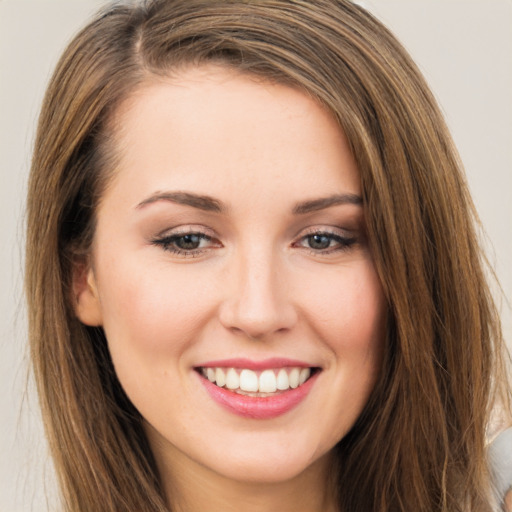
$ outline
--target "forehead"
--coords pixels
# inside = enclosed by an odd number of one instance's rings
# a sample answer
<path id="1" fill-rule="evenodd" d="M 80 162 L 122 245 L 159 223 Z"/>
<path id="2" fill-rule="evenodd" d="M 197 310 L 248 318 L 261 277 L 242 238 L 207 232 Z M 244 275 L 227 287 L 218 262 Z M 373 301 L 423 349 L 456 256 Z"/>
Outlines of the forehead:
<path id="1" fill-rule="evenodd" d="M 243 192 L 262 193 L 270 186 L 276 192 L 303 195 L 307 189 L 312 196 L 340 192 L 360 193 L 359 174 L 344 134 L 332 115 L 315 100 L 297 89 L 267 81 L 219 66 L 209 65 L 200 67 L 189 67 L 172 76 L 147 83 L 132 94 L 120 107 L 114 122 L 116 147 L 119 160 L 115 181 L 132 184 L 132 190 L 124 192 L 128 196 L 152 193 L 170 188 L 188 190 L 203 194 L 235 197 Z"/>

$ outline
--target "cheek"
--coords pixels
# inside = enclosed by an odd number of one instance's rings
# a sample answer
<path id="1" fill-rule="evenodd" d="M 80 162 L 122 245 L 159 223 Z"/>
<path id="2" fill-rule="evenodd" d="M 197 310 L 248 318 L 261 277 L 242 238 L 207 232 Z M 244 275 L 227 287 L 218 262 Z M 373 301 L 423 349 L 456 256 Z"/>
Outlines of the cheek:
<path id="1" fill-rule="evenodd" d="M 103 273 L 98 278 L 103 317 L 103 325 L 116 371 L 123 385 L 135 375 L 142 377 L 145 373 L 148 378 L 165 375 L 170 371 L 178 374 L 181 355 L 198 339 L 198 334 L 211 317 L 215 308 L 215 298 L 214 291 L 203 286 L 197 286 L 197 280 L 191 280 L 185 268 L 176 269 L 164 264 L 149 266 L 138 258 L 114 260 L 111 265 L 102 265 Z"/>
<path id="2" fill-rule="evenodd" d="M 386 315 L 386 304 L 380 283 L 371 261 L 362 261 L 357 265 L 339 269 L 324 281 L 324 286 L 309 284 L 306 289 L 316 289 L 315 293 L 310 294 L 309 310 L 310 325 L 314 326 L 316 335 L 328 349 L 331 355 L 328 368 L 331 378 L 329 404 L 327 408 L 331 411 L 332 429 L 336 437 L 341 438 L 349 429 L 362 411 L 376 382 L 380 370 L 384 346 Z"/>
<path id="3" fill-rule="evenodd" d="M 315 325 L 324 340 L 334 352 L 339 353 L 344 352 L 362 355 L 377 350 L 381 343 L 384 333 L 386 305 L 381 285 L 370 259 L 363 259 L 350 266 L 337 268 L 323 279 L 304 283 L 304 289 L 308 291 L 308 309 L 310 313 L 311 323 Z"/>

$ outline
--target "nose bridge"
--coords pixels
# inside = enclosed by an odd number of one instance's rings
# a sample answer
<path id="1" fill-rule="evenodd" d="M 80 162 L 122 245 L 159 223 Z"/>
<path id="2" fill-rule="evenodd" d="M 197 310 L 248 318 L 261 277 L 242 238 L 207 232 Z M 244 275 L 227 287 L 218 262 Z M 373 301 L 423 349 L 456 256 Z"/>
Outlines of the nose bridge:
<path id="1" fill-rule="evenodd" d="M 249 247 L 239 248 L 230 276 L 231 281 L 221 317 L 223 324 L 231 330 L 244 333 L 249 337 L 254 339 L 261 338 L 273 333 L 290 329 L 296 320 L 293 305 L 287 292 L 286 279 L 279 256 L 271 246 L 259 247 Z"/>

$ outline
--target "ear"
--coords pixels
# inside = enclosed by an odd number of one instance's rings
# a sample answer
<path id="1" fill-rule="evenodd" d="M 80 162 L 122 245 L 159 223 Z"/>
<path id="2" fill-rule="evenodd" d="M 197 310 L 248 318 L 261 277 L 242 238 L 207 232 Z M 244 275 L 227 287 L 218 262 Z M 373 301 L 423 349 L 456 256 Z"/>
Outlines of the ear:
<path id="1" fill-rule="evenodd" d="M 73 304 L 76 315 L 81 322 L 89 326 L 101 326 L 103 321 L 102 317 L 102 313 L 96 281 L 92 267 L 88 264 L 84 263 L 76 263 L 73 272 Z"/>

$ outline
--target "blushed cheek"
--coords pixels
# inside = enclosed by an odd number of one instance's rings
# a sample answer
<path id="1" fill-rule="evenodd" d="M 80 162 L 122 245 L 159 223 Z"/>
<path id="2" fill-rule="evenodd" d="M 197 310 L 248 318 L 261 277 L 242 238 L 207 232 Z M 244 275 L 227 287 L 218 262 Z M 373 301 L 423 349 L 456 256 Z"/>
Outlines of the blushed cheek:
<path id="1" fill-rule="evenodd" d="M 108 298 L 109 308 L 106 313 L 104 327 L 111 356 L 117 377 L 131 401 L 142 414 L 160 394 L 162 389 L 170 389 L 180 376 L 179 362 L 180 356 L 190 344 L 193 337 L 192 329 L 194 305 L 192 300 L 187 296 L 182 297 L 178 294 L 169 293 L 167 287 L 157 282 L 152 285 L 144 282 L 132 281 L 130 286 L 119 287 Z"/>
<path id="2" fill-rule="evenodd" d="M 371 263 L 364 261 L 353 268 L 340 269 L 339 273 L 324 281 L 323 286 L 319 287 L 317 282 L 315 287 L 312 282 L 305 285 L 305 289 L 314 290 L 308 297 L 309 305 L 305 307 L 315 314 L 316 319 L 315 324 L 322 333 L 322 337 L 333 345 L 334 350 L 372 351 L 376 345 L 380 345 L 384 335 L 386 310 L 385 301 L 380 283 Z"/>
<path id="3" fill-rule="evenodd" d="M 174 269 L 167 264 L 150 271 L 142 263 L 135 261 L 130 264 L 119 263 L 116 269 L 112 268 L 110 273 L 104 275 L 104 327 L 113 355 L 131 352 L 137 355 L 141 364 L 145 360 L 147 364 L 166 365 L 165 357 L 174 357 L 195 341 L 197 332 L 210 319 L 215 307 L 216 294 L 214 290 L 207 286 L 201 286 L 202 279 L 191 279 L 184 269 Z"/>

